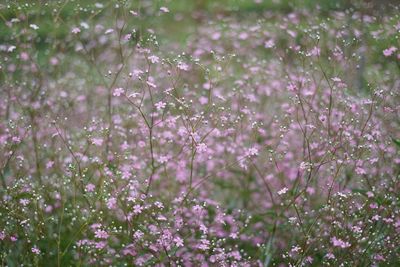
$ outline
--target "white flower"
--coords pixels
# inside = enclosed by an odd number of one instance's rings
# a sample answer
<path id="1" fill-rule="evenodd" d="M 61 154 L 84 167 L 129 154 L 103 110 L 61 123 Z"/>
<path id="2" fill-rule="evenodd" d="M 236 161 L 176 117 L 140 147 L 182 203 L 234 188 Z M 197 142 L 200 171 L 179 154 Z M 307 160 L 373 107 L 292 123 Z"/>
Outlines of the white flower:
<path id="1" fill-rule="evenodd" d="M 30 24 L 30 28 L 35 29 L 33 30 L 37 30 L 40 28 L 35 24 Z"/>
<path id="2" fill-rule="evenodd" d="M 276 192 L 279 194 L 277 195 L 282 195 L 288 192 L 288 188 L 286 187 L 282 188 L 280 191 Z"/>
<path id="3" fill-rule="evenodd" d="M 166 7 L 162 7 L 161 6 L 160 11 L 164 13 L 169 13 L 169 9 Z"/>

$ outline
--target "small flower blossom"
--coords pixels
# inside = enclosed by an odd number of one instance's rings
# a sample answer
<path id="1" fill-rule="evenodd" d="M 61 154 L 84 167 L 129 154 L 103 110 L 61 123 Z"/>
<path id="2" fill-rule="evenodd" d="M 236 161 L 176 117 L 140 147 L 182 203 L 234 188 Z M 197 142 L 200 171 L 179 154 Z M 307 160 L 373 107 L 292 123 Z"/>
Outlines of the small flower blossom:
<path id="1" fill-rule="evenodd" d="M 164 13 L 168 13 L 169 11 L 170 10 L 166 7 L 162 7 L 161 6 L 160 11 Z"/>
<path id="2" fill-rule="evenodd" d="M 95 231 L 95 237 L 101 239 L 106 239 L 110 236 L 109 235 L 106 231 L 99 229 Z"/>
<path id="3" fill-rule="evenodd" d="M 389 57 L 390 56 L 395 52 L 397 51 L 397 48 L 393 46 L 387 49 L 383 50 L 383 54 L 385 57 Z"/>
<path id="4" fill-rule="evenodd" d="M 80 28 L 76 27 L 74 27 L 71 31 L 71 33 L 76 34 L 80 33 L 81 32 Z"/>
<path id="5" fill-rule="evenodd" d="M 264 43 L 264 47 L 267 48 L 271 48 L 275 46 L 275 42 L 271 39 L 269 40 Z"/>
<path id="6" fill-rule="evenodd" d="M 134 205 L 133 208 L 133 213 L 135 214 L 139 214 L 143 211 L 143 207 L 140 205 Z"/>
<path id="7" fill-rule="evenodd" d="M 108 199 L 107 203 L 107 207 L 110 209 L 116 209 L 117 205 L 117 199 L 113 197 L 110 197 L 112 198 Z"/>
<path id="8" fill-rule="evenodd" d="M 251 148 L 249 148 L 247 152 L 247 155 L 250 156 L 257 156 L 258 154 L 259 153 L 257 148 L 253 147 Z"/>
<path id="9" fill-rule="evenodd" d="M 31 24 L 29 25 L 30 27 L 31 28 L 35 30 L 38 30 L 40 28 L 35 24 Z"/>
<path id="10" fill-rule="evenodd" d="M 98 146 L 102 146 L 103 142 L 103 139 L 99 138 L 92 138 L 92 140 L 91 140 L 93 145 Z"/>
<path id="11" fill-rule="evenodd" d="M 31 250 L 34 254 L 39 255 L 41 251 L 39 250 L 41 249 L 39 249 L 35 246 L 31 248 Z"/>
<path id="12" fill-rule="evenodd" d="M 114 88 L 113 95 L 114 96 L 120 96 L 124 94 L 125 92 L 126 91 L 122 88 L 116 88 L 115 90 Z"/>
<path id="13" fill-rule="evenodd" d="M 165 108 L 166 107 L 166 103 L 161 101 L 155 104 L 155 105 L 157 109 L 157 110 L 161 110 Z"/>
<path id="14" fill-rule="evenodd" d="M 180 62 L 177 64 L 177 68 L 184 71 L 188 71 L 189 69 L 189 65 L 185 64 L 187 63 Z"/>
<path id="15" fill-rule="evenodd" d="M 347 248 L 351 246 L 352 245 L 348 242 L 346 242 L 341 239 L 335 238 L 337 237 L 332 237 L 331 240 L 331 242 L 333 246 L 343 248 Z"/>
<path id="16" fill-rule="evenodd" d="M 184 245 L 183 239 L 179 237 L 175 237 L 174 240 L 176 246 L 179 247 L 183 247 Z"/>
<path id="17" fill-rule="evenodd" d="M 90 182 L 87 186 L 86 184 L 86 191 L 89 192 L 93 192 L 95 189 L 95 185 L 91 183 Z"/>
<path id="18" fill-rule="evenodd" d="M 277 192 L 278 195 L 282 195 L 287 193 L 288 192 L 288 188 L 286 187 L 283 188 Z"/>
<path id="19" fill-rule="evenodd" d="M 48 161 L 46 164 L 46 169 L 49 169 L 53 167 L 54 163 L 54 161 Z"/>
<path id="20" fill-rule="evenodd" d="M 196 148 L 198 153 L 203 153 L 207 151 L 208 149 L 206 144 L 205 143 L 201 143 L 197 145 Z"/>

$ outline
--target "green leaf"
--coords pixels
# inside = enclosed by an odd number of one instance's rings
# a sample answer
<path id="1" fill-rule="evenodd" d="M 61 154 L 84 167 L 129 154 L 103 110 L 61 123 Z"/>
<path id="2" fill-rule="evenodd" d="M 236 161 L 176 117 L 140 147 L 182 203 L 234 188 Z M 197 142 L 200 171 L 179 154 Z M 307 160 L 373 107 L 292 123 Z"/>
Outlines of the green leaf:
<path id="1" fill-rule="evenodd" d="M 400 139 L 396 139 L 392 137 L 392 140 L 399 149 L 400 147 Z"/>

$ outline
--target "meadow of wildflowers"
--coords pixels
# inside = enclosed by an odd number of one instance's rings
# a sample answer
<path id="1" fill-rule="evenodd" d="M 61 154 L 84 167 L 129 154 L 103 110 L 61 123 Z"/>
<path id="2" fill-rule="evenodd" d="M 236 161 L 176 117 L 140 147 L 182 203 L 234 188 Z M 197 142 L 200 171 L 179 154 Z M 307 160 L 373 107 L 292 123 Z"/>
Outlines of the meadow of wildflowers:
<path id="1" fill-rule="evenodd" d="M 0 8 L 0 266 L 363 266 L 400 266 L 400 5 L 399 1 L 219 0 L 131 0 L 93 1 L 89 0 L 21 1 L 1 0 Z"/>

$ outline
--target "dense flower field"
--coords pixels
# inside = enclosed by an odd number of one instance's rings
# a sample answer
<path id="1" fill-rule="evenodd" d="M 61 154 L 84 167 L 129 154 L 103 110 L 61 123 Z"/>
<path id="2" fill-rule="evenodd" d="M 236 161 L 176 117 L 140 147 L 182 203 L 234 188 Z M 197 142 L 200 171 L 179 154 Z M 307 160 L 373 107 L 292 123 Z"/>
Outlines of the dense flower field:
<path id="1" fill-rule="evenodd" d="M 343 1 L 300 1 L 295 5 L 282 1 L 183 1 L 177 0 L 93 1 L 5 1 L 0 4 L 0 257 L 3 266 L 400 266 L 400 39 L 400 5 L 387 2 Z"/>

